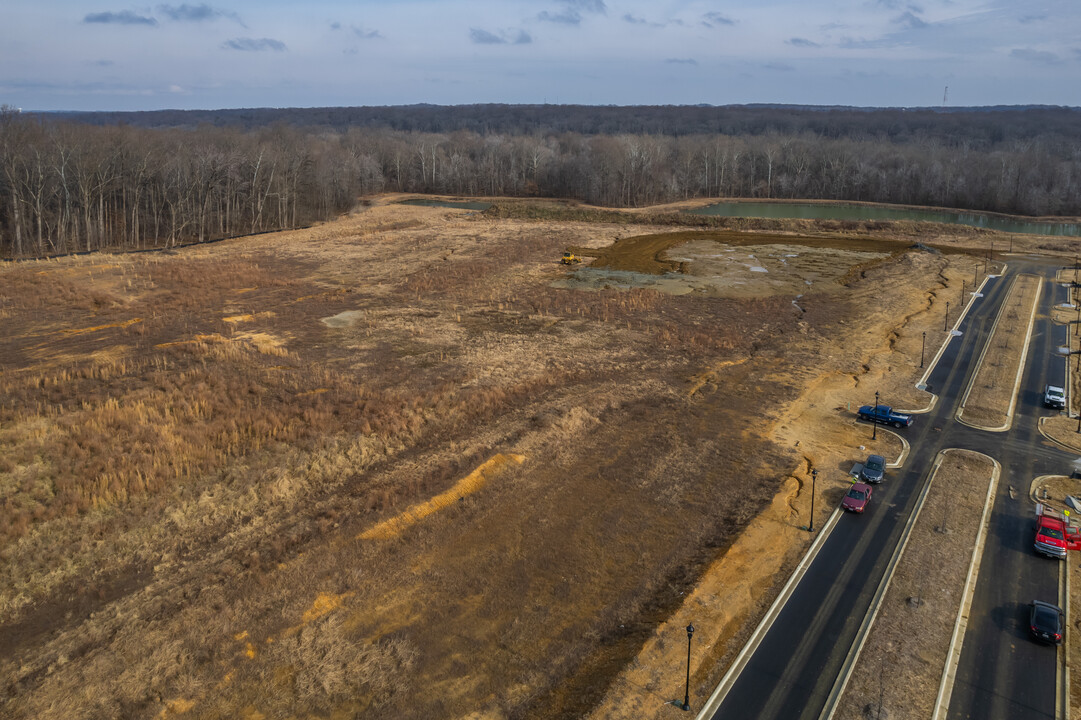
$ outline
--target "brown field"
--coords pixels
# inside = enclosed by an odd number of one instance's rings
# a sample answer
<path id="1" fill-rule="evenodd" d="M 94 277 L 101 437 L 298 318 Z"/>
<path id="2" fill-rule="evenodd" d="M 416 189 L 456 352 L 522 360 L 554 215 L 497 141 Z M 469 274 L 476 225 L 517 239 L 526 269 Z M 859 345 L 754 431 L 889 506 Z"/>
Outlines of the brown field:
<path id="1" fill-rule="evenodd" d="M 579 717 L 599 705 L 619 675 L 711 572 L 733 560 L 742 533 L 756 522 L 771 530 L 777 553 L 731 598 L 720 584 L 709 600 L 730 614 L 708 631 L 720 644 L 695 658 L 695 685 L 708 686 L 803 547 L 806 473 L 818 467 L 821 522 L 840 494 L 845 468 L 871 449 L 897 454 L 887 433 L 873 449 L 850 408 L 891 387 L 914 402 L 921 330 L 935 349 L 942 340 L 937 296 L 971 275 L 972 260 L 916 248 L 885 225 L 877 237 L 816 232 L 813 239 L 772 225 L 768 234 L 667 232 L 665 227 L 603 221 L 519 218 L 377 203 L 363 211 L 322 226 L 161 253 L 87 256 L 0 266 L 0 716 L 16 718 L 123 717 Z M 597 252 L 590 266 L 567 270 L 555 261 L 567 246 Z"/>

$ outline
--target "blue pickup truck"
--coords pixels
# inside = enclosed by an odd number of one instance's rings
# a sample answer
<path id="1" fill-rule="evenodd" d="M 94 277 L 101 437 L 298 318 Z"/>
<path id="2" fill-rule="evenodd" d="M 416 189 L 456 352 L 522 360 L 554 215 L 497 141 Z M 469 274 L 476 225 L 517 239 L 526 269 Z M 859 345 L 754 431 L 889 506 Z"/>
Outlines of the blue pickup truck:
<path id="1" fill-rule="evenodd" d="M 912 416 L 896 412 L 890 406 L 882 405 L 866 405 L 860 407 L 857 413 L 860 419 L 884 425 L 891 425 L 898 428 L 909 426 L 912 422 Z"/>

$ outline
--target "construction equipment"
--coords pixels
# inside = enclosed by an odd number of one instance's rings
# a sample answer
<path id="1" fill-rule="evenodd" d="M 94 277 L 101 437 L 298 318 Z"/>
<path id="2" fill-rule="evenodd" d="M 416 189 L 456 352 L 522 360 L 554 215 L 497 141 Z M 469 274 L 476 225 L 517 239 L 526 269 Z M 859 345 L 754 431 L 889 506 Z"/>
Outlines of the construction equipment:
<path id="1" fill-rule="evenodd" d="M 577 257 L 573 253 L 568 251 L 563 253 L 560 261 L 562 264 L 569 265 L 576 264 L 581 262 L 581 258 Z"/>

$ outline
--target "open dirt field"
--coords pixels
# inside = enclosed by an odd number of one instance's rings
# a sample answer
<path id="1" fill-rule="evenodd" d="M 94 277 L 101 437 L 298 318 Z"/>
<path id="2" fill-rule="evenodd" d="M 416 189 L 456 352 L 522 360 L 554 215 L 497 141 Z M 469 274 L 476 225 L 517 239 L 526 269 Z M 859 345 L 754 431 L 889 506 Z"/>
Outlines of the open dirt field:
<path id="1" fill-rule="evenodd" d="M 931 352 L 941 341 L 941 298 L 972 273 L 972 259 L 913 248 L 884 224 L 877 239 L 772 228 L 766 237 L 727 231 L 681 238 L 664 227 L 607 222 L 504 218 L 458 210 L 400 206 L 377 200 L 361 212 L 315 228 L 153 254 L 84 257 L 0 266 L 0 715 L 13 718 L 124 717 L 578 717 L 603 704 L 624 667 L 668 659 L 640 654 L 698 601 L 726 616 L 704 623 L 693 678 L 695 689 L 711 683 L 806 544 L 807 473 L 817 467 L 820 523 L 839 499 L 847 467 L 873 450 L 896 457 L 900 443 L 852 420 L 855 405 L 872 401 L 876 388 L 897 407 L 926 405 L 914 387 L 922 336 Z M 568 270 L 555 261 L 567 246 L 597 251 L 591 266 Z M 743 539 L 757 532 L 775 551 L 748 563 Z M 647 704 L 656 709 L 675 692 L 659 678 Z M 618 282 L 593 282 L 589 273 L 620 273 Z"/>

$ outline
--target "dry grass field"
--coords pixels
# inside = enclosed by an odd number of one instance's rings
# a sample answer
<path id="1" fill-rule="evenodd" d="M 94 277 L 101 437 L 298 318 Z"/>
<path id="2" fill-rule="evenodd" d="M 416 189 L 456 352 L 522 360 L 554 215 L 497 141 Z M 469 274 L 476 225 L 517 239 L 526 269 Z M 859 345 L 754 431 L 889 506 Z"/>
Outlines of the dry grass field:
<path id="1" fill-rule="evenodd" d="M 910 232 L 842 232 L 770 225 L 768 234 L 713 230 L 693 238 L 664 226 L 585 217 L 523 217 L 396 205 L 380 199 L 348 217 L 317 227 L 159 253 L 89 256 L 0 265 L 0 716 L 14 718 L 579 717 L 598 704 L 619 672 L 746 528 L 816 462 L 813 438 L 824 422 L 850 423 L 851 414 L 835 393 L 814 394 L 840 377 L 849 391 L 868 373 L 887 376 L 894 345 L 912 346 L 919 333 L 897 334 L 912 318 L 929 317 L 962 257 L 910 248 Z M 556 261 L 566 247 L 596 253 L 589 266 L 569 270 Z M 792 555 L 780 547 L 761 592 L 775 585 Z M 957 245 L 957 234 L 922 240 Z M 597 273 L 620 273 L 618 281 L 596 282 Z"/>

